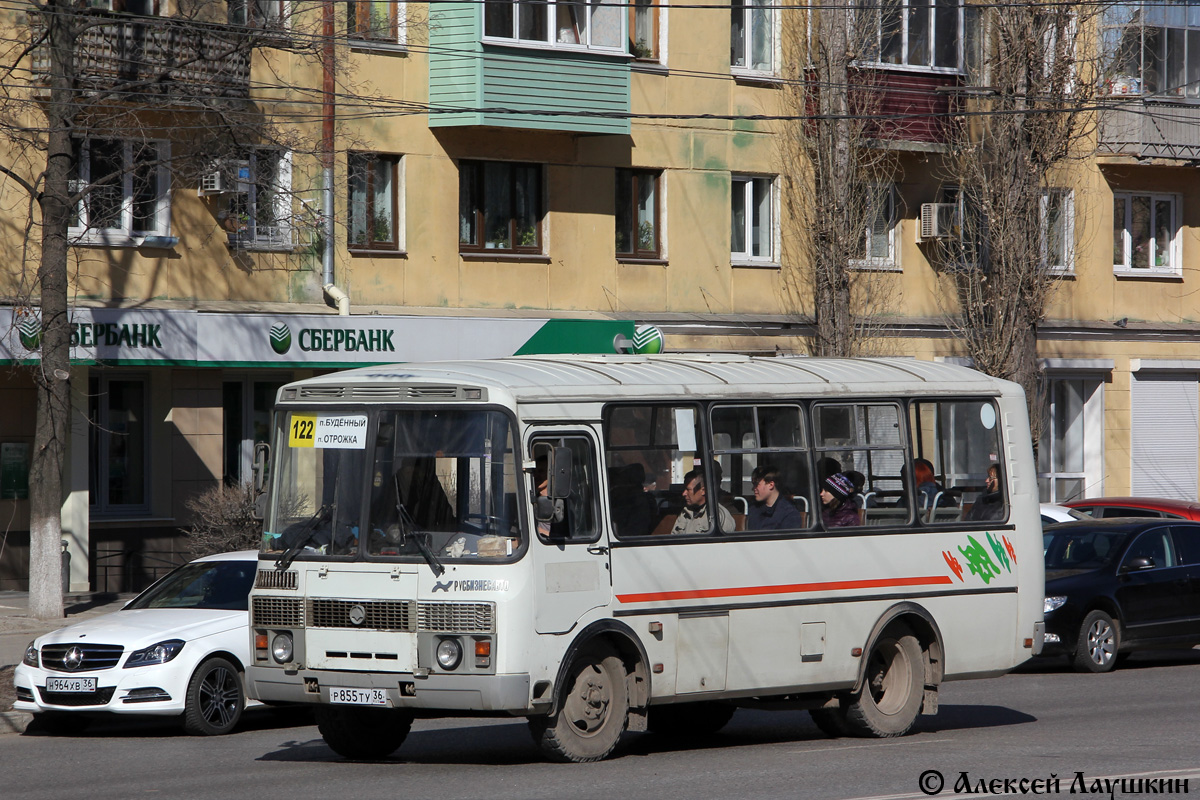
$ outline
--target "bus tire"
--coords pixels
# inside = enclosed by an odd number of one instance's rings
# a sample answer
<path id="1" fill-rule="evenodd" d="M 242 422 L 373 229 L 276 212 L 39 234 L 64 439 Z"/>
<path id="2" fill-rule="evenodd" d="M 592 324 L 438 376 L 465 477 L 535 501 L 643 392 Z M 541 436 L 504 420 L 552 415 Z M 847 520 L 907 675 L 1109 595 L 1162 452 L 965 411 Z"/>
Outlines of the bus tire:
<path id="1" fill-rule="evenodd" d="M 316 718 L 319 731 L 327 745 L 335 752 L 344 757 L 355 760 L 373 760 L 385 758 L 393 753 L 401 746 L 410 730 L 414 717 L 412 712 L 394 709 L 341 707 L 323 705 L 316 707 Z"/>
<path id="2" fill-rule="evenodd" d="M 690 703 L 654 706 L 649 709 L 647 724 L 648 730 L 656 734 L 680 738 L 698 738 L 715 734 L 728 724 L 736 711 L 736 706 L 718 702 L 695 702 Z"/>
<path id="3" fill-rule="evenodd" d="M 916 637 L 905 624 L 893 624 L 887 628 L 872 646 L 868 656 L 862 685 L 858 693 L 851 697 L 844 713 L 849 730 L 855 735 L 874 738 L 890 738 L 904 735 L 911 730 L 920 712 L 923 699 L 924 675 L 924 660 L 922 648 Z"/>
<path id="4" fill-rule="evenodd" d="M 612 752 L 627 724 L 628 700 L 625 669 L 621 660 L 608 649 L 584 648 L 574 658 L 561 688 L 555 714 L 529 718 L 530 731 L 535 742 L 547 758 L 560 762 L 584 763 L 602 760 Z"/>
<path id="5" fill-rule="evenodd" d="M 837 738 L 849 736 L 853 734 L 846 717 L 846 709 L 839 707 L 809 709 L 809 713 L 813 721 L 821 732 L 832 738 Z"/>

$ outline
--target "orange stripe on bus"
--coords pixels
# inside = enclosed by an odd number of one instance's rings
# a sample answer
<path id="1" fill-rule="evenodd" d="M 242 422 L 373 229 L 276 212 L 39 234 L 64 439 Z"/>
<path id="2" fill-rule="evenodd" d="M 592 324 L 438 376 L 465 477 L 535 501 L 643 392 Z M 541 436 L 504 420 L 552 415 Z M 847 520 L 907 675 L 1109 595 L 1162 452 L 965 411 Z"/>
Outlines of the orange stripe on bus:
<path id="1" fill-rule="evenodd" d="M 616 595 L 620 603 L 636 603 L 677 600 L 771 595 L 841 590 L 953 584 L 950 576 L 932 576 L 820 582 L 799 584 L 654 592 Z"/>

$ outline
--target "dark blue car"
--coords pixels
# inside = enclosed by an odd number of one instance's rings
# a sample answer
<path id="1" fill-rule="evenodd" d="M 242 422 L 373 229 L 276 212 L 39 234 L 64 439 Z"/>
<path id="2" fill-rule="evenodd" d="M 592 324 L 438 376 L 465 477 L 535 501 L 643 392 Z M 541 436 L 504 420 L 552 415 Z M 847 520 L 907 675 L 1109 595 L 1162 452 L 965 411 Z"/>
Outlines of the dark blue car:
<path id="1" fill-rule="evenodd" d="M 1047 525 L 1044 529 L 1046 581 L 1045 613 L 1046 639 L 1042 655 L 1067 655 L 1079 671 L 1105 672 L 1113 668 L 1120 654 L 1147 648 L 1191 647 L 1200 644 L 1200 522 L 1168 519 L 1120 518 Z"/>

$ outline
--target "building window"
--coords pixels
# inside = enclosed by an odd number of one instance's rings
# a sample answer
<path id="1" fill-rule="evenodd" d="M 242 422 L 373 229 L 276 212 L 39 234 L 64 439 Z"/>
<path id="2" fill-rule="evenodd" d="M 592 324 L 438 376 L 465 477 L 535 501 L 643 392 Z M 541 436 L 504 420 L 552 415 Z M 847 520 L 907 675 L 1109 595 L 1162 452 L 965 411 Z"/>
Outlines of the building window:
<path id="1" fill-rule="evenodd" d="M 639 60 L 659 60 L 659 6 L 651 0 L 633 0 L 630 4 L 628 25 L 629 35 L 629 53 Z"/>
<path id="2" fill-rule="evenodd" d="M 250 481 L 254 445 L 269 441 L 271 414 L 278 389 L 287 381 L 243 380 L 228 380 L 223 383 L 224 480 L 229 486 Z"/>
<path id="3" fill-rule="evenodd" d="M 774 233 L 774 204 L 773 179 L 764 177 L 733 176 L 731 186 L 731 259 L 735 262 L 766 262 L 771 263 L 775 262 Z"/>
<path id="4" fill-rule="evenodd" d="M 86 4 L 87 8 L 109 10 L 115 12 L 146 16 L 155 16 L 160 14 L 159 0 L 90 0 Z"/>
<path id="5" fill-rule="evenodd" d="M 1059 272 L 1073 272 L 1073 196 L 1071 190 L 1059 189 L 1051 189 L 1044 192 L 1041 202 L 1042 236 L 1042 250 L 1045 267 L 1049 270 Z"/>
<path id="6" fill-rule="evenodd" d="M 881 3 L 876 0 L 858 0 L 858 13 L 866 18 L 868 29 L 873 27 L 876 33 L 864 61 L 880 64 L 928 68 L 959 69 L 961 64 L 961 49 L 963 18 L 960 0 L 886 0 Z"/>
<path id="7" fill-rule="evenodd" d="M 867 199 L 867 206 L 864 214 L 865 224 L 863 234 L 862 246 L 857 256 L 852 262 L 852 266 L 863 268 L 888 269 L 896 268 L 895 228 L 896 224 L 895 199 L 895 187 L 891 185 L 875 186 Z"/>
<path id="8" fill-rule="evenodd" d="M 398 219 L 399 156 L 390 155 L 352 153 L 348 156 L 349 178 L 349 248 L 396 250 L 399 246 Z"/>
<path id="9" fill-rule="evenodd" d="M 504 39 L 564 49 L 580 49 L 625 52 L 627 36 L 625 6 L 608 0 L 595 0 L 591 2 L 576 0 L 490 0 L 484 4 L 484 38 Z"/>
<path id="10" fill-rule="evenodd" d="M 734 70 L 771 74 L 775 69 L 776 25 L 774 5 L 764 0 L 734 0 L 731 9 L 731 66 Z"/>
<path id="11" fill-rule="evenodd" d="M 618 169 L 616 176 L 616 253 L 617 257 L 640 258 L 659 258 L 661 253 L 659 230 L 659 189 L 660 173 L 654 171 Z"/>
<path id="12" fill-rule="evenodd" d="M 1038 480 L 1041 501 L 1057 503 L 1102 494 L 1103 467 L 1101 451 L 1103 432 L 1102 381 L 1095 378 L 1048 378 L 1044 419 L 1038 451 Z"/>
<path id="13" fill-rule="evenodd" d="M 277 27 L 282 27 L 284 18 L 284 0 L 228 0 L 228 18 L 230 24 L 235 25 L 266 28 Z"/>
<path id="14" fill-rule="evenodd" d="M 169 232 L 169 176 L 164 166 L 169 154 L 167 143 L 101 139 L 75 139 L 73 143 L 73 159 L 70 179 L 72 192 L 84 193 L 74 210 L 70 224 L 72 234 L 84 240 L 129 237 L 148 234 L 165 234 Z"/>
<path id="15" fill-rule="evenodd" d="M 542 186 L 540 165 L 499 162 L 477 162 L 465 161 L 460 164 L 460 249 L 464 252 L 496 252 L 541 253 Z"/>
<path id="16" fill-rule="evenodd" d="M 1114 244 L 1113 255 L 1115 271 L 1179 274 L 1179 269 L 1176 252 L 1177 225 L 1177 197 L 1170 195 L 1115 193 L 1114 198 L 1113 237 Z"/>
<path id="17" fill-rule="evenodd" d="M 291 153 L 274 150 L 258 150 L 249 153 L 247 159 L 237 165 L 236 191 L 227 193 L 227 207 L 224 222 L 231 244 L 244 247 L 265 248 L 290 248 L 293 244 L 291 189 Z"/>
<path id="18" fill-rule="evenodd" d="M 403 3 L 393 0 L 350 0 L 348 4 L 348 31 L 350 38 L 372 42 L 396 44 L 404 42 L 405 22 L 399 12 Z"/>
<path id="19" fill-rule="evenodd" d="M 95 513 L 134 512 L 148 510 L 147 472 L 148 424 L 148 394 L 145 380 L 104 376 L 89 378 L 89 501 Z"/>
<path id="20" fill-rule="evenodd" d="M 1117 3 L 1105 9 L 1102 26 L 1103 47 L 1113 75 L 1107 82 L 1110 93 L 1119 95 L 1141 94 L 1200 100 L 1200 15 L 1194 5 L 1156 2 L 1142 3 Z"/>

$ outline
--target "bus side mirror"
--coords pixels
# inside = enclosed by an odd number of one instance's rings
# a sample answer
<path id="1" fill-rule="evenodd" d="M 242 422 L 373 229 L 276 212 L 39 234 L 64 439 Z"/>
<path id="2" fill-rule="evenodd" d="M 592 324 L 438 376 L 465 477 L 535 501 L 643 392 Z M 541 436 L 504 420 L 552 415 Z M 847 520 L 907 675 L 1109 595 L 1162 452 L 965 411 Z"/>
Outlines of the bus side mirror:
<path id="1" fill-rule="evenodd" d="M 268 480 L 268 475 L 270 456 L 270 448 L 268 443 L 256 443 L 254 447 L 254 453 L 252 465 L 253 482 L 253 486 L 255 493 L 261 494 Z"/>
<path id="2" fill-rule="evenodd" d="M 567 446 L 557 446 L 553 448 L 551 464 L 549 469 L 547 493 L 548 497 L 556 499 L 565 499 L 571 494 L 572 452 Z"/>

